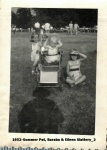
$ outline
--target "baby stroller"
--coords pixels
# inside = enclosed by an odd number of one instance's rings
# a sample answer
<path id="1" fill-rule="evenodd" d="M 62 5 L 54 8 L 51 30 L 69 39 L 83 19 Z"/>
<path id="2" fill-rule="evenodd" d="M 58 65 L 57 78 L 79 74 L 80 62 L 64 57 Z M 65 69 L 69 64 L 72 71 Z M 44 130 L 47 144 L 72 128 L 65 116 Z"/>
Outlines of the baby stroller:
<path id="1" fill-rule="evenodd" d="M 47 54 L 46 51 L 42 52 L 41 50 L 40 55 L 40 62 L 38 63 L 38 67 L 37 67 L 35 75 L 36 77 L 36 83 L 35 90 L 36 90 L 41 87 L 55 87 L 59 88 L 60 91 L 64 90 L 63 89 L 63 81 L 62 83 L 63 77 L 61 65 L 62 55 L 63 52 L 59 52 L 60 58 L 61 58 L 60 61 L 59 61 L 56 63 L 51 63 L 49 64 L 44 61 L 44 57 L 45 58 Z"/>

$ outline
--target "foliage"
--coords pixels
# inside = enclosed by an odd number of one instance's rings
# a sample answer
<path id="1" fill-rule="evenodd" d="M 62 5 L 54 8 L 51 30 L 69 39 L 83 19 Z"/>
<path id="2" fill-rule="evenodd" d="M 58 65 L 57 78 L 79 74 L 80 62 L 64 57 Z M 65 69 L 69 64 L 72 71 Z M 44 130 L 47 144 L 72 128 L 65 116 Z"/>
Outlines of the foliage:
<path id="1" fill-rule="evenodd" d="M 17 23 L 17 16 L 12 10 L 11 14 L 12 16 L 11 20 L 12 26 L 16 25 Z"/>
<path id="2" fill-rule="evenodd" d="M 97 9 L 64 9 L 48 8 L 42 8 L 44 9 L 35 8 L 34 11 L 35 11 L 37 15 L 37 19 L 42 23 L 49 22 L 55 27 L 63 27 L 69 24 L 70 21 L 74 22 L 73 23 L 77 22 L 80 26 L 88 26 L 88 27 L 92 26 L 97 25 Z"/>
<path id="3" fill-rule="evenodd" d="M 43 23 L 49 22 L 52 26 L 56 28 L 63 27 L 67 26 L 70 22 L 71 20 L 73 23 L 77 22 L 81 28 L 83 26 L 89 27 L 93 27 L 91 26 L 97 25 L 97 13 L 98 15 L 97 9 L 71 9 L 47 8 L 35 8 L 29 9 L 31 8 L 19 8 L 16 13 L 16 14 L 12 12 L 12 23 L 16 24 L 18 28 L 19 27 L 25 28 L 32 27 L 33 27 L 34 23 L 38 21 L 41 24 L 45 24 Z M 31 11 L 34 11 L 35 13 L 35 15 L 33 15 Z"/>
<path id="4" fill-rule="evenodd" d="M 30 26 L 28 25 L 32 18 L 32 16 L 29 8 L 21 8 L 19 9 L 18 9 L 16 14 L 18 19 L 17 26 L 18 27 L 24 28 L 28 28 Z"/>

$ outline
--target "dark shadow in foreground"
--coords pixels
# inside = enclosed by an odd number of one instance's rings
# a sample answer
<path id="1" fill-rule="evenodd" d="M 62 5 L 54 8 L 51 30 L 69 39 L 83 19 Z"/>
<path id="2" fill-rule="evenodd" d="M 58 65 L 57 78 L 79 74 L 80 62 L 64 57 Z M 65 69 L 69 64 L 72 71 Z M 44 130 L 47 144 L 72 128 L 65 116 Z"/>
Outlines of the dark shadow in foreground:
<path id="1" fill-rule="evenodd" d="M 44 89 L 39 89 L 38 91 L 33 93 L 35 96 L 35 98 L 31 101 L 26 104 L 25 104 L 18 117 L 19 125 L 20 125 L 20 129 L 22 133 L 54 133 L 52 134 L 58 133 L 58 127 L 64 120 L 63 116 L 61 112 L 56 105 L 54 101 L 51 100 L 46 98 L 51 93 L 48 90 Z"/>

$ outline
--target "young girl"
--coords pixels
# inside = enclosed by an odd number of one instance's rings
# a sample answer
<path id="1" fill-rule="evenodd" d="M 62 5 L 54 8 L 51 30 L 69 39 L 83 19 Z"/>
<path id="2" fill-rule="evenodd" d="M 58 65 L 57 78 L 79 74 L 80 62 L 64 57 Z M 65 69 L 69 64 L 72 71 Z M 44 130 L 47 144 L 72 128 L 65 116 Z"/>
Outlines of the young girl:
<path id="1" fill-rule="evenodd" d="M 41 41 L 36 33 L 35 35 L 34 33 L 34 38 L 33 40 L 31 35 L 32 49 L 31 56 L 31 60 L 33 63 L 32 70 L 32 74 L 34 74 L 36 66 L 37 66 L 39 59 L 40 55 L 39 57 L 39 53 L 41 48 L 42 43 L 41 45 Z"/>
<path id="2" fill-rule="evenodd" d="M 47 51 L 47 56 L 45 57 L 45 61 L 48 63 L 52 63 L 56 61 L 59 61 L 60 59 L 60 55 L 58 53 L 58 48 L 62 46 L 62 44 L 59 38 L 55 36 L 50 36 L 52 37 L 48 37 L 48 39 L 46 41 L 43 46 Z"/>
<path id="3" fill-rule="evenodd" d="M 73 86 L 83 82 L 86 78 L 86 76 L 81 74 L 80 68 L 81 64 L 81 61 L 85 60 L 87 57 L 85 54 L 79 53 L 75 48 L 74 50 L 70 52 L 70 59 L 67 64 L 67 73 L 68 77 L 66 78 L 66 82 L 71 86 L 69 87 L 73 87 Z"/>

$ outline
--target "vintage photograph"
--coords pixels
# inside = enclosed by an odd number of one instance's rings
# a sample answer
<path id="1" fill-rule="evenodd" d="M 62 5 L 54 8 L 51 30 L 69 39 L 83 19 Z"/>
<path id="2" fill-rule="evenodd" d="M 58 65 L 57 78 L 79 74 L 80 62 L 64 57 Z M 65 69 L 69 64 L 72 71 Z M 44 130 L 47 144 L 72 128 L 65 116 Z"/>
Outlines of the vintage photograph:
<path id="1" fill-rule="evenodd" d="M 98 9 L 66 8 L 33 8 L 11 7 L 11 56 L 10 79 L 10 98 L 9 107 L 9 133 L 32 133 L 55 134 L 82 135 L 95 135 L 96 107 L 96 77 L 97 55 L 97 45 L 98 23 Z"/>

